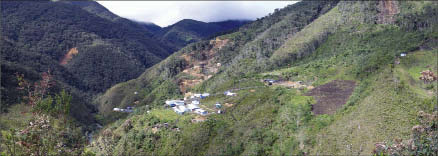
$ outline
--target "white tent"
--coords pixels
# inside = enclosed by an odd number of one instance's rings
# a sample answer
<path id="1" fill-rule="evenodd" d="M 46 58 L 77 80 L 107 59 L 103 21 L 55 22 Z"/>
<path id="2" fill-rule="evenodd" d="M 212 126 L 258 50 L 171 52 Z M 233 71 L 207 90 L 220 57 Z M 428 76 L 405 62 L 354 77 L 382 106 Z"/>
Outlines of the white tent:
<path id="1" fill-rule="evenodd" d="M 177 113 L 182 115 L 183 113 L 184 115 L 184 111 L 181 110 L 177 107 L 173 107 L 173 110 Z"/>
<path id="2" fill-rule="evenodd" d="M 199 101 L 195 100 L 194 101 L 193 99 L 192 104 L 197 105 L 201 104 L 200 103 Z"/>
<path id="3" fill-rule="evenodd" d="M 198 114 L 203 115 L 207 115 L 208 112 L 202 109 L 197 109 L 194 111 Z"/>
<path id="4" fill-rule="evenodd" d="M 177 105 L 184 106 L 185 104 L 185 102 L 181 100 L 176 100 L 173 102 Z"/>
<path id="5" fill-rule="evenodd" d="M 188 104 L 187 107 L 189 109 L 192 111 L 197 110 L 195 109 L 200 109 L 200 107 L 196 105 L 192 104 Z"/>
<path id="6" fill-rule="evenodd" d="M 174 100 L 166 100 L 165 103 L 169 105 L 172 104 L 176 103 L 175 102 Z"/>
<path id="7" fill-rule="evenodd" d="M 229 96 L 235 96 L 236 94 L 237 93 L 227 92 L 226 95 Z"/>
<path id="8" fill-rule="evenodd" d="M 187 107 L 183 106 L 178 106 L 178 109 L 184 112 L 186 112 L 190 111 Z"/>

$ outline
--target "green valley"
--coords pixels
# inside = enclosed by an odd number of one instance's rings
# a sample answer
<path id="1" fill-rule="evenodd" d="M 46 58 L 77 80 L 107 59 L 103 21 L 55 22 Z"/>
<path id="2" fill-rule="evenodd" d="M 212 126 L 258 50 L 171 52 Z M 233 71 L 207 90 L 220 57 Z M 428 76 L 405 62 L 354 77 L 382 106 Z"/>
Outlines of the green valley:
<path id="1" fill-rule="evenodd" d="M 84 90 L 65 81 L 54 76 L 61 84 L 79 90 L 78 95 L 87 94 L 88 99 L 74 101 L 75 90 L 71 91 L 73 112 L 87 109 L 73 102 L 90 105 L 88 109 L 95 109 L 93 113 L 85 113 L 95 121 L 88 124 L 93 126 L 73 126 L 79 118 L 71 119 L 65 113 L 71 124 L 56 124 L 65 118 L 52 119 L 55 123 L 53 133 L 57 134 L 61 127 L 72 126 L 67 150 L 83 138 L 77 136 L 79 129 L 86 131 L 90 142 L 80 145 L 73 155 L 438 155 L 438 40 L 437 23 L 438 3 L 433 1 L 314 1 L 304 0 L 276 10 L 271 14 L 251 22 L 245 21 L 225 24 L 228 30 L 218 28 L 221 22 L 203 22 L 192 20 L 184 20 L 165 28 L 146 23 L 137 25 L 145 30 L 145 35 L 160 46 L 141 46 L 145 48 L 173 49 L 175 53 L 165 52 L 135 54 L 141 44 L 139 34 L 121 35 L 134 42 L 125 42 L 118 37 L 105 39 L 101 37 L 71 51 L 72 58 L 63 68 L 85 87 L 98 86 L 99 91 L 88 95 L 90 87 Z M 0 144 L 0 155 L 15 155 L 9 150 L 14 135 L 9 129 L 26 127 L 27 123 L 34 120 L 31 113 L 33 109 L 42 109 L 41 114 L 49 114 L 47 118 L 56 118 L 58 108 L 64 108 L 69 101 L 64 99 L 63 87 L 54 88 L 51 93 L 55 101 L 50 104 L 50 98 L 40 98 L 40 107 L 27 107 L 24 101 L 11 103 L 7 113 L 0 114 L 2 138 L 5 143 Z M 1 57 L 9 58 L 2 65 L 2 81 L 2 96 L 24 94 L 12 88 L 19 84 L 3 83 L 7 80 L 15 83 L 15 71 L 28 71 L 26 79 L 39 79 L 39 71 L 21 62 L 9 60 L 10 55 Z M 101 9 L 90 9 L 88 5 L 75 5 L 89 8 L 83 11 L 106 19 L 121 20 L 110 14 L 103 14 Z M 110 75 L 96 77 L 87 70 L 108 71 Z M 84 62 L 93 62 L 100 65 L 95 67 L 82 66 Z M 109 53 L 113 46 L 125 47 L 120 51 Z M 53 58 L 42 53 L 37 55 L 53 62 Z M 144 62 L 151 58 L 157 58 L 149 64 Z M 51 152 L 50 144 L 42 144 Z M 136 73 L 125 78 L 118 76 L 127 76 L 129 72 Z M 1 42 L 8 43 L 9 36 Z M 14 44 L 9 44 L 10 49 L 14 49 Z M 100 83 L 107 84 L 102 89 Z M 89 76 L 90 80 L 80 79 Z"/>

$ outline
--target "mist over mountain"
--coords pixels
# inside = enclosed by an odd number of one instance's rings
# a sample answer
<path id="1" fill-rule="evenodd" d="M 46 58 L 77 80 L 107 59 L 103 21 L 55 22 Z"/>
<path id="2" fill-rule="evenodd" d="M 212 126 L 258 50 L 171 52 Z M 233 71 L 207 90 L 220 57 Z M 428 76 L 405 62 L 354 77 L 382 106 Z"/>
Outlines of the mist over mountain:
<path id="1" fill-rule="evenodd" d="M 2 41 L 2 60 L 3 71 L 7 71 L 2 82 L 2 86 L 9 86 L 4 89 L 2 99 L 7 101 L 16 100 L 15 96 L 8 94 L 13 91 L 14 81 L 9 82 L 5 79 L 12 80 L 15 72 L 26 73 L 38 73 L 50 70 L 54 73 L 58 80 L 84 93 L 91 95 L 101 92 L 115 84 L 137 77 L 144 70 L 169 55 L 178 48 L 167 42 L 162 42 L 153 37 L 161 28 L 153 24 L 138 23 L 117 16 L 96 2 L 88 1 L 75 1 L 71 2 L 65 1 L 55 2 L 44 1 L 35 3 L 17 2 L 2 2 L 2 30 L 3 34 Z M 211 34 L 227 29 L 222 27 L 211 30 Z M 183 42 L 180 46 L 187 44 Z M 37 59 L 38 61 L 28 61 Z"/>
<path id="2" fill-rule="evenodd" d="M 216 22 L 204 22 L 186 18 L 165 28 L 152 23 L 142 22 L 119 17 L 95 1 L 43 1 L 33 2 L 1 1 L 1 70 L 0 155 L 99 155 L 433 155 L 437 154 L 438 80 L 438 38 L 437 25 L 438 3 L 434 1 L 309 1 L 305 0 L 275 10 L 271 13 L 255 20 L 228 20 Z"/>
<path id="3" fill-rule="evenodd" d="M 155 37 L 160 39 L 162 42 L 166 42 L 171 44 L 176 47 L 181 48 L 190 43 L 193 43 L 201 40 L 221 32 L 231 31 L 236 29 L 245 24 L 250 23 L 250 20 L 230 20 L 218 22 L 211 22 L 207 23 L 199 21 L 188 19 L 184 19 L 170 26 L 161 29 L 160 31 L 156 32 Z"/>

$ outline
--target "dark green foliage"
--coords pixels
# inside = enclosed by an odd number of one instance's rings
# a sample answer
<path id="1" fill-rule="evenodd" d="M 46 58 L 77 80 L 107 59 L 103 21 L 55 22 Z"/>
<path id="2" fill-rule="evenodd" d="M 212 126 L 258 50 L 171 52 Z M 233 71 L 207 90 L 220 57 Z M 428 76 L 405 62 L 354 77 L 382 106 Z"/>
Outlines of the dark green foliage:
<path id="1" fill-rule="evenodd" d="M 123 51 L 116 50 L 112 47 L 101 45 L 97 45 L 99 46 L 94 46 L 79 48 L 78 51 L 84 51 L 78 54 L 75 58 L 64 67 L 77 77 L 81 77 L 83 81 L 82 82 L 85 87 L 87 91 L 98 92 L 102 91 L 102 89 L 109 88 L 114 85 L 120 81 L 126 81 L 137 76 L 139 73 L 143 72 L 143 68 L 139 68 L 142 64 L 146 64 L 149 66 L 153 65 L 157 61 L 146 62 L 142 62 L 131 59 L 124 54 Z"/>
<path id="2" fill-rule="evenodd" d="M 334 6 L 338 2 L 310 2 L 300 2 L 280 10 L 265 18 L 243 26 L 235 33 L 219 36 L 218 38 L 230 42 L 216 52 L 210 60 L 216 60 L 223 65 L 219 70 L 212 78 L 201 84 L 198 90 L 203 91 L 226 90 L 224 83 L 229 82 L 235 78 L 250 77 L 256 75 L 257 72 L 261 72 L 271 67 L 266 61 L 272 53 L 284 43 L 288 35 L 292 35 L 301 29 Z M 141 105 L 148 105 L 155 106 L 164 102 L 165 98 L 176 97 L 182 97 L 178 90 L 177 81 L 178 74 L 185 69 L 190 62 L 185 62 L 181 55 L 190 53 L 194 58 L 202 60 L 206 58 L 205 51 L 210 51 L 213 46 L 209 41 L 201 41 L 187 46 L 160 63 L 146 70 L 139 78 L 117 85 L 109 90 L 105 94 L 98 98 L 99 107 L 101 112 L 108 113 L 112 108 L 128 106 L 137 100 L 141 101 Z M 141 98 L 131 94 L 139 90 L 144 93 Z M 264 47 L 267 43 L 276 45 Z M 172 93 L 166 97 L 166 93 Z M 307 10 L 305 14 L 301 12 Z M 275 28 L 271 28 L 274 24 Z"/>
<path id="3" fill-rule="evenodd" d="M 124 19 L 114 14 L 106 8 L 95 1 L 62 1 L 62 3 L 66 3 L 78 6 L 87 11 L 93 14 L 98 16 L 112 21 L 122 20 Z"/>
<path id="4" fill-rule="evenodd" d="M 19 102 L 22 95 L 16 91 L 17 84 L 13 79 L 16 72 L 25 74 L 26 79 L 32 82 L 39 80 L 37 74 L 51 69 L 53 76 L 59 83 L 59 88 L 64 88 L 72 94 L 72 114 L 79 120 L 85 122 L 93 121 L 91 113 L 96 111 L 91 105 L 92 97 L 97 94 L 104 91 L 117 83 L 129 80 L 138 76 L 147 68 L 157 63 L 172 53 L 174 48 L 153 39 L 153 34 L 137 23 L 114 15 L 96 2 L 53 2 L 49 1 L 31 2 L 25 2 L 1 1 L 1 8 L 1 60 L 2 72 L 1 83 L 2 105 L 1 112 L 5 111 L 8 106 Z M 65 65 L 59 64 L 64 57 L 72 48 L 77 48 L 78 54 L 73 56 L 71 60 Z"/>
<path id="5" fill-rule="evenodd" d="M 109 130 L 117 138 L 110 141 L 112 146 L 116 146 L 116 153 L 121 154 L 126 151 L 162 155 L 290 155 L 343 154 L 347 155 L 372 153 L 369 147 L 378 139 L 392 138 L 396 136 L 407 136 L 405 128 L 416 122 L 412 118 L 412 112 L 419 110 L 431 110 L 430 95 L 417 86 L 417 82 L 410 77 L 400 74 L 404 66 L 424 68 L 425 64 L 410 64 L 424 59 L 402 60 L 402 65 L 397 66 L 394 62 L 401 52 L 417 53 L 422 44 L 431 42 L 429 31 L 406 31 L 406 28 L 391 25 L 375 24 L 376 7 L 379 2 L 343 2 L 334 9 L 330 10 L 335 3 L 308 1 L 303 1 L 275 12 L 271 15 L 244 26 L 235 32 L 217 37 L 222 40 L 228 39 L 232 43 L 223 47 L 214 54 L 213 59 L 208 59 L 207 54 L 212 46 L 207 40 L 191 44 L 161 63 L 154 66 L 137 79 L 114 88 L 107 95 L 114 92 L 123 93 L 123 98 L 127 99 L 132 98 L 132 86 L 140 87 L 145 96 L 145 104 L 150 106 L 128 117 L 134 124 L 133 128 L 126 131 L 121 126 L 123 120 L 116 121 Z M 163 110 L 160 106 L 166 99 L 181 98 L 176 80 L 187 75 L 181 72 L 185 67 L 185 63 L 190 64 L 182 59 L 181 55 L 191 55 L 198 60 L 218 61 L 223 65 L 214 76 L 193 88 L 191 92 L 207 92 L 218 95 L 201 101 L 207 108 L 217 102 L 224 103 L 233 103 L 232 107 L 224 107 L 225 113 L 210 115 L 206 121 L 199 123 L 189 123 L 194 115 L 177 115 L 170 110 Z M 264 87 L 261 78 L 285 79 L 293 81 L 301 81 L 315 87 L 334 80 L 355 80 L 358 85 L 344 108 L 336 111 L 334 115 L 313 115 L 311 109 L 315 101 L 312 97 L 304 96 L 308 89 L 299 90 L 276 86 Z M 282 58 L 284 62 L 278 62 L 277 66 L 271 66 L 277 62 L 268 62 L 281 46 L 288 46 L 295 37 L 306 40 L 301 47 L 297 46 L 297 51 L 280 51 L 289 54 Z M 254 87 L 255 91 L 239 90 L 236 97 L 228 97 L 220 94 L 237 86 Z M 317 26 L 310 29 L 308 24 L 314 21 L 331 21 L 333 17 L 342 22 L 328 25 L 328 29 Z M 152 126 L 167 121 L 171 127 L 178 127 L 180 131 L 162 128 L 153 133 Z M 318 34 L 309 33 L 310 37 L 294 36 L 298 31 L 320 29 Z M 267 73 L 262 73 L 281 67 L 287 67 Z M 354 4 L 354 9 L 348 8 L 348 4 Z M 413 71 L 409 68 L 409 74 L 419 72 Z M 331 16 L 322 16 L 328 11 Z M 319 20 L 319 16 L 327 19 Z M 117 97 L 105 96 L 110 99 Z M 427 67 L 436 69 L 432 65 Z M 147 109 L 151 113 L 144 113 Z"/>
<path id="6" fill-rule="evenodd" d="M 171 53 L 172 48 L 165 45 L 152 39 L 152 34 L 146 30 L 140 25 L 131 21 L 124 19 L 113 21 L 92 14 L 78 6 L 62 2 L 39 2 L 29 3 L 8 1 L 10 2 L 2 2 L 2 37 L 1 44 L 2 62 L 12 62 L 8 65 L 18 64 L 36 72 L 40 72 L 51 69 L 57 79 L 83 91 L 101 92 L 110 87 L 116 83 L 128 80 L 137 77 L 146 68 L 151 66 L 167 56 Z M 73 57 L 73 62 L 81 69 L 73 68 L 66 68 L 58 64 L 70 49 L 78 47 L 79 52 L 78 56 Z M 94 62 L 84 59 L 85 56 L 89 59 L 101 59 L 105 62 Z M 100 82 L 94 82 L 98 79 L 109 76 L 111 73 L 112 77 L 108 79 Z M 121 68 L 125 72 L 117 71 L 113 71 L 113 68 Z M 122 63 L 112 65 L 107 63 L 125 61 Z M 102 77 L 93 77 L 97 72 Z M 6 85 L 4 81 L 2 81 L 2 86 Z M 89 70 L 99 68 L 97 71 Z M 103 55 L 108 57 L 101 58 Z"/>
<path id="7" fill-rule="evenodd" d="M 430 3 L 423 3 L 422 5 L 418 6 L 414 5 L 414 3 L 411 3 L 402 1 L 401 3 L 400 1 L 400 9 L 403 10 L 400 14 L 396 15 L 397 16 L 397 20 L 395 22 L 397 25 L 409 31 L 415 31 L 419 30 L 422 31 L 427 30 L 425 31 L 430 31 L 430 33 L 436 32 L 437 26 L 438 21 L 435 17 L 437 16 L 438 12 L 438 7 L 437 9 L 438 4 L 434 2 Z M 417 7 L 421 7 L 422 8 L 417 8 Z M 407 12 L 402 12 L 405 11 Z"/>
<path id="8" fill-rule="evenodd" d="M 72 96 L 65 92 L 65 89 L 58 94 L 56 94 L 53 98 L 50 95 L 41 101 L 38 102 L 35 106 L 33 111 L 37 112 L 41 112 L 55 117 L 62 115 L 68 115 L 70 111 L 70 105 L 72 98 Z"/>
<path id="9" fill-rule="evenodd" d="M 286 142 L 291 142 L 295 147 L 299 145 L 297 141 L 288 136 L 300 130 L 304 124 L 309 121 L 310 114 L 310 105 L 314 102 L 312 97 L 299 96 L 295 91 L 287 91 L 286 89 L 258 88 L 256 92 L 251 93 L 246 90 L 238 92 L 239 97 L 233 98 L 229 98 L 219 95 L 219 100 L 224 100 L 235 105 L 232 108 L 224 107 L 226 114 L 211 115 L 206 121 L 199 123 L 190 123 L 191 115 L 180 116 L 169 110 L 156 109 L 147 114 L 140 114 L 134 115 L 129 119 L 134 127 L 126 131 L 123 126 L 127 122 L 115 122 L 112 136 L 116 136 L 120 135 L 121 139 L 111 139 L 103 135 L 102 138 L 110 139 L 113 144 L 106 146 L 112 146 L 116 147 L 113 153 L 118 155 L 128 151 L 141 155 L 146 153 L 150 154 L 169 155 L 179 154 L 184 155 L 253 155 L 274 155 L 288 153 L 293 146 L 286 146 L 280 145 Z M 157 125 L 161 125 L 157 132 L 153 132 L 152 128 Z M 258 82 L 249 81 L 247 85 L 255 84 Z M 168 128 L 162 126 L 165 123 L 169 124 Z M 99 141 L 100 146 L 104 146 L 104 142 Z M 300 154 L 296 150 L 293 154 Z M 102 154 L 106 153 L 103 151 L 98 151 Z M 179 128 L 180 132 L 174 129 Z"/>
<path id="10" fill-rule="evenodd" d="M 73 155 L 80 155 L 83 151 L 86 141 L 81 132 L 81 128 L 76 126 L 74 122 L 68 121 L 64 121 L 48 116 L 39 114 L 41 115 L 35 115 L 34 119 L 24 128 L 20 130 L 14 129 L 7 131 L 1 131 L 0 146 L 2 150 L 1 155 Z"/>
<path id="11" fill-rule="evenodd" d="M 361 49 L 355 54 L 358 58 L 357 67 L 354 71 L 360 78 L 362 74 L 363 75 L 367 75 L 378 70 L 380 68 L 393 62 L 396 56 L 400 55 L 400 53 L 413 51 L 417 49 L 421 44 L 424 39 L 424 35 L 412 32 L 407 32 L 399 30 L 389 29 L 385 29 L 380 32 L 372 33 L 360 37 L 359 43 L 367 42 L 366 45 L 368 46 L 360 46 L 361 44 L 355 49 Z"/>
<path id="12" fill-rule="evenodd" d="M 0 68 L 2 73 L 1 78 L 1 84 L 2 84 L 0 92 L 1 92 L 1 103 L 0 112 L 6 112 L 8 107 L 13 104 L 19 103 L 22 98 L 24 95 L 24 93 L 17 89 L 18 85 L 17 86 L 18 82 L 16 76 L 16 72 L 24 74 L 27 81 L 32 80 L 37 80 L 40 78 L 39 74 L 32 70 L 27 67 L 18 65 L 19 64 L 14 64 L 10 62 L 1 62 L 1 68 Z"/>
<path id="13" fill-rule="evenodd" d="M 30 83 L 26 80 L 25 80 L 23 75 L 17 74 L 17 78 L 20 89 L 24 91 L 26 95 L 26 102 L 27 107 L 31 107 L 32 117 L 27 126 L 21 127 L 13 127 L 9 130 L 4 130 L 1 126 L 0 143 L 0 147 L 1 155 L 80 155 L 83 151 L 85 144 L 85 138 L 82 133 L 82 128 L 70 116 L 70 108 L 72 96 L 64 90 L 52 97 L 49 90 L 54 85 L 52 77 L 49 72 L 42 74 L 42 80 L 34 83 Z M 21 115 L 25 115 L 25 112 L 21 112 Z"/>
<path id="14" fill-rule="evenodd" d="M 242 27 L 237 31 L 216 37 L 221 40 L 229 42 L 217 51 L 212 50 L 214 46 L 209 40 L 192 43 L 158 64 L 140 59 L 129 60 L 133 58 L 160 57 L 156 55 L 129 53 L 139 46 L 139 42 L 125 43 L 120 40 L 107 39 L 104 35 L 94 42 L 78 47 L 79 53 L 66 67 L 71 74 L 87 77 L 87 73 L 96 72 L 100 75 L 88 80 L 84 87 L 100 86 L 109 87 L 113 79 L 124 79 L 104 71 L 106 67 L 123 75 L 130 75 L 124 71 L 133 70 L 136 65 L 153 66 L 137 78 L 114 86 L 96 100 L 101 111 L 98 117 L 103 123 L 108 124 L 100 133 L 91 148 L 99 155 L 299 155 L 336 154 L 370 154 L 369 146 L 377 139 L 383 140 L 397 136 L 407 136 L 405 128 L 416 122 L 412 117 L 412 113 L 420 109 L 429 111 L 437 101 L 429 97 L 435 86 L 418 85 L 417 78 L 418 70 L 426 67 L 435 70 L 435 65 L 430 65 L 432 59 L 402 57 L 400 66 L 395 62 L 400 53 L 419 53 L 417 50 L 433 48 L 436 34 L 433 30 L 435 7 L 422 7 L 419 12 L 411 13 L 404 11 L 405 3 L 401 2 L 402 13 L 396 16 L 396 25 L 376 24 L 377 6 L 380 2 L 345 2 L 319 1 L 303 1 L 276 11 L 272 14 Z M 181 56 L 187 56 L 196 61 L 210 61 L 223 64 L 218 71 L 209 79 L 192 88 L 191 92 L 208 92 L 215 95 L 200 101 L 205 106 L 211 108 L 217 102 L 234 104 L 223 108 L 225 114 L 210 114 L 204 122 L 192 123 L 193 114 L 178 115 L 171 110 L 162 108 L 163 102 L 168 99 L 175 99 L 183 97 L 178 84 L 181 78 L 191 79 L 190 75 L 181 72 L 193 64 Z M 334 80 L 354 80 L 359 84 L 344 107 L 336 111 L 334 115 L 313 115 L 311 110 L 315 100 L 309 96 L 304 96 L 308 89 L 293 89 L 275 85 L 267 87 L 259 81 L 264 78 L 283 79 L 302 82 L 315 87 Z M 175 43 L 183 45 L 196 40 L 191 29 L 180 30 L 175 26 L 166 33 Z M 128 115 L 115 112 L 111 108 L 131 106 L 136 103 L 136 111 Z M 434 143 L 427 135 L 418 135 L 416 144 L 422 148 Z M 253 91 L 246 89 L 236 90 L 238 96 L 230 97 L 221 94 L 226 90 L 251 86 Z M 183 27 L 195 28 L 197 21 L 185 20 L 179 23 Z M 126 61 L 126 66 L 113 68 L 105 63 L 113 58 L 120 59 L 113 64 L 120 65 Z M 318 25 L 308 25 L 317 20 L 320 24 L 333 19 L 340 23 L 331 23 L 325 27 Z M 103 63 L 101 67 L 89 69 L 81 64 L 100 64 L 95 62 Z M 45 99 L 44 110 L 54 103 L 49 97 Z M 207 33 L 210 27 L 201 25 L 198 33 Z M 434 56 L 427 51 L 417 55 Z M 421 16 L 418 23 L 411 25 L 416 20 L 414 16 Z M 295 42 L 304 41 L 298 46 L 292 46 Z M 38 55 L 50 60 L 52 56 Z M 420 154 L 431 154 L 430 150 Z M 285 68 L 271 72 L 281 67 Z M 279 50 L 283 46 L 286 50 Z M 418 61 L 428 62 L 423 64 Z"/>

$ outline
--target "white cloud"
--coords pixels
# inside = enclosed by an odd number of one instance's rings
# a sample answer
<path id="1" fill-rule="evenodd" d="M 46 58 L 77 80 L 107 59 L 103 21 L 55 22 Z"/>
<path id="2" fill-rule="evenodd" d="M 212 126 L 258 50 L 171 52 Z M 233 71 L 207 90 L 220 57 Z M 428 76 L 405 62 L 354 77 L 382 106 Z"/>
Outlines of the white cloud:
<path id="1" fill-rule="evenodd" d="M 252 1 L 254 2 L 246 1 L 98 1 L 99 3 L 107 8 L 114 13 L 122 17 L 147 22 L 152 22 L 163 27 L 173 24 L 183 19 L 192 19 L 207 22 L 211 22 L 232 19 L 254 19 L 265 16 L 273 11 L 277 8 L 282 8 L 288 5 L 297 2 L 295 1 Z"/>

